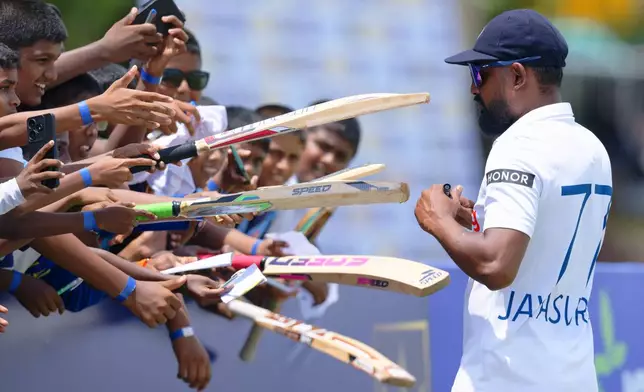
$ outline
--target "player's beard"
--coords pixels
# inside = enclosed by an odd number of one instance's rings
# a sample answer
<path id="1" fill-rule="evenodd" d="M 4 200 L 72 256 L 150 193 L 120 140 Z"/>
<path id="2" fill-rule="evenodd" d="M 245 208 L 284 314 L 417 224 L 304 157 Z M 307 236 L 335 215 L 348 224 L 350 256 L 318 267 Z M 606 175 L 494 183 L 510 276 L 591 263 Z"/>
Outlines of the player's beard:
<path id="1" fill-rule="evenodd" d="M 476 102 L 478 111 L 478 123 L 481 130 L 486 136 L 497 137 L 506 131 L 513 123 L 517 121 L 517 118 L 511 114 L 509 106 L 504 100 L 500 99 L 493 100 L 486 106 L 479 95 L 474 95 L 474 101 Z"/>

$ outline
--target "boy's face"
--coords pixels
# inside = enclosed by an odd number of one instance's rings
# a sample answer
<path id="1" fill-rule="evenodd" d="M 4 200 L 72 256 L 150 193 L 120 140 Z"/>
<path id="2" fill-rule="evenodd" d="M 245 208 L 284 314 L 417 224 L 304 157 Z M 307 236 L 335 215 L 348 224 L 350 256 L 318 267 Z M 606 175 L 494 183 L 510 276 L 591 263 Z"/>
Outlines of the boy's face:
<path id="1" fill-rule="evenodd" d="M 283 185 L 294 173 L 301 156 L 304 149 L 304 144 L 298 134 L 286 134 L 284 135 L 275 137 L 271 139 L 268 153 L 263 162 L 261 174 L 259 181 L 259 186 L 270 186 Z"/>
<path id="2" fill-rule="evenodd" d="M 30 106 L 36 106 L 41 103 L 41 99 L 45 92 L 46 87 L 57 79 L 57 75 L 54 65 L 55 61 L 60 57 L 63 47 L 63 43 L 56 43 L 45 40 L 40 40 L 31 46 L 20 49 L 20 68 L 18 74 L 17 94 L 23 104 Z"/>
<path id="3" fill-rule="evenodd" d="M 69 131 L 69 154 L 73 162 L 79 161 L 87 158 L 91 149 L 96 141 L 98 134 L 98 130 L 96 122 L 79 128 Z M 77 100 L 80 101 L 88 99 L 94 96 L 93 94 L 82 94 Z"/>
<path id="4" fill-rule="evenodd" d="M 16 113 L 17 107 L 20 103 L 20 101 L 16 93 L 16 89 L 18 78 L 18 69 L 10 69 L 8 70 L 0 69 L 0 117 Z"/>
<path id="5" fill-rule="evenodd" d="M 202 92 L 195 90 L 191 90 L 185 78 L 181 83 L 179 87 L 175 87 L 166 83 L 162 82 L 159 88 L 159 92 L 163 94 L 185 102 L 197 101 L 201 98 Z M 199 55 L 192 53 L 186 52 L 172 58 L 166 67 L 170 69 L 177 69 L 186 73 L 199 70 L 201 69 L 201 59 Z"/>
<path id="6" fill-rule="evenodd" d="M 56 144 L 58 151 L 59 160 L 65 163 L 69 163 L 73 162 L 73 161 L 69 153 L 69 132 L 64 132 L 56 136 Z"/>
<path id="7" fill-rule="evenodd" d="M 345 139 L 341 137 L 339 133 L 327 128 L 338 124 L 328 124 L 328 125 L 311 128 L 307 134 L 306 145 L 303 153 L 300 159 L 297 171 L 297 177 L 300 182 L 308 182 L 346 168 L 353 157 L 354 152 L 350 143 Z"/>

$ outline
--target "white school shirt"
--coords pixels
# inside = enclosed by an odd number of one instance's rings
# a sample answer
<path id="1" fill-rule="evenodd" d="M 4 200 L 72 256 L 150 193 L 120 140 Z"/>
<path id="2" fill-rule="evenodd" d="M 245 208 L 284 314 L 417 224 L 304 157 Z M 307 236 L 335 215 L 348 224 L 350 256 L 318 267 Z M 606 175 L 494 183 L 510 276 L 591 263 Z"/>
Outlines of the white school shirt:
<path id="1" fill-rule="evenodd" d="M 484 285 L 470 279 L 465 295 L 463 354 L 452 392 L 544 392 L 598 391 L 594 362 L 593 335 L 588 313 L 588 302 L 592 288 L 594 266 L 603 239 L 612 191 L 612 177 L 609 157 L 602 143 L 588 130 L 575 122 L 570 103 L 559 103 L 538 108 L 523 116 L 495 141 L 486 164 L 485 173 L 473 214 L 473 228 L 477 231 L 493 228 L 507 228 L 523 232 L 531 238 L 514 283 L 499 291 L 491 291 Z"/>

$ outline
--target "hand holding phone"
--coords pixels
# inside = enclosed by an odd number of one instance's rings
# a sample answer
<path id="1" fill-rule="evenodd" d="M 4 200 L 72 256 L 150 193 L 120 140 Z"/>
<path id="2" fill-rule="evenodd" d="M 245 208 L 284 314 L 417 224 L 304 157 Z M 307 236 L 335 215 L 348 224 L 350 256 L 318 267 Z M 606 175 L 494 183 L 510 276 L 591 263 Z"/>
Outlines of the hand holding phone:
<path id="1" fill-rule="evenodd" d="M 50 189 L 56 189 L 59 185 L 59 179 L 63 175 L 52 174 L 48 175 L 40 172 L 58 172 L 62 164 L 58 159 L 58 147 L 56 143 L 56 135 L 55 118 L 53 114 L 49 113 L 47 114 L 31 117 L 27 119 L 28 143 L 26 147 L 25 155 L 30 161 L 26 168 L 37 168 L 38 172 L 36 172 L 44 175 L 34 177 L 42 180 L 42 185 Z"/>
<path id="2" fill-rule="evenodd" d="M 166 16 L 176 16 L 181 22 L 185 24 L 186 19 L 184 15 L 174 2 L 173 0 L 151 0 L 141 6 L 138 13 L 133 22 L 133 24 L 141 24 L 150 22 L 149 15 L 154 9 L 156 15 L 153 20 L 158 32 L 167 37 L 169 29 L 176 27 L 169 23 L 165 23 L 162 19 Z"/>

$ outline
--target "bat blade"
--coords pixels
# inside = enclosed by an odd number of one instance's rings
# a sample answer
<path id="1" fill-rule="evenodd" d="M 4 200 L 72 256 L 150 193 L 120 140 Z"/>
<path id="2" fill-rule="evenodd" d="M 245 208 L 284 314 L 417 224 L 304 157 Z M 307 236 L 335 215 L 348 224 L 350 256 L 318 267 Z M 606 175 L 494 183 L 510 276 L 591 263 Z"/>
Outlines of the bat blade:
<path id="1" fill-rule="evenodd" d="M 174 267 L 161 271 L 162 274 L 175 274 L 206 269 L 218 268 L 223 267 L 231 266 L 232 258 L 233 253 L 223 253 L 225 254 L 216 255 L 198 260 L 187 264 L 181 265 Z"/>
<path id="2" fill-rule="evenodd" d="M 271 257 L 236 255 L 232 261 L 232 266 L 237 269 L 244 268 L 250 264 L 258 264 L 264 275 L 296 280 L 306 280 L 342 284 L 382 290 L 420 297 L 424 297 L 432 294 L 447 286 L 451 280 L 448 272 L 425 264 L 405 259 L 381 256 L 353 255 L 326 255 Z"/>
<path id="3" fill-rule="evenodd" d="M 407 183 L 389 182 L 343 181 L 327 181 L 313 184 L 302 184 L 269 188 L 227 195 L 216 198 L 192 199 L 185 199 L 179 201 L 137 206 L 137 208 L 153 212 L 159 220 L 178 216 L 189 218 L 278 210 L 287 210 L 317 207 L 332 207 L 352 205 L 359 205 L 393 203 L 405 203 L 409 197 L 409 189 Z"/>
<path id="4" fill-rule="evenodd" d="M 169 147 L 159 151 L 160 160 L 166 164 L 194 157 L 203 151 L 227 147 L 236 144 L 274 136 L 314 126 L 325 124 L 376 112 L 420 104 L 428 103 L 430 99 L 429 93 L 394 94 L 380 93 L 378 94 L 367 94 L 351 96 L 311 106 L 288 113 L 231 130 L 212 135 L 200 140 Z M 150 167 L 141 166 L 130 168 L 133 173 L 148 170 Z"/>
<path id="5" fill-rule="evenodd" d="M 415 385 L 416 379 L 404 369 L 373 348 L 361 342 L 343 335 L 301 322 L 301 321 L 286 317 L 237 299 L 228 304 L 230 310 L 234 313 L 248 318 L 254 321 L 255 325 L 272 331 L 331 356 L 368 374 L 382 383 L 404 387 L 411 387 Z"/>

